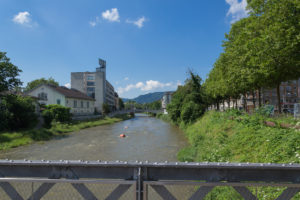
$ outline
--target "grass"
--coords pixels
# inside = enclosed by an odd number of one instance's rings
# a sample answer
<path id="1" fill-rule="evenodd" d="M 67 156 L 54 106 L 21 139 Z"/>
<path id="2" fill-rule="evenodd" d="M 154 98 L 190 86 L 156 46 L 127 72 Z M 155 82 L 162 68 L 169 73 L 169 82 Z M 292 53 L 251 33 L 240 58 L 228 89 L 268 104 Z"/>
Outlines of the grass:
<path id="1" fill-rule="evenodd" d="M 209 111 L 195 123 L 187 126 L 184 131 L 191 145 L 179 151 L 178 156 L 179 161 L 214 162 L 241 162 L 264 163 L 300 163 L 300 130 L 293 128 L 281 128 L 280 123 L 286 123 L 294 125 L 299 124 L 300 121 L 292 118 L 283 116 L 271 118 L 256 114 L 250 115 L 236 111 L 219 112 L 213 111 Z M 242 199 L 238 193 L 227 187 L 217 187 L 204 199 Z M 279 188 L 272 188 L 258 188 L 257 192 L 259 196 L 266 200 L 271 199 L 275 199 L 279 194 Z M 270 121 L 275 122 L 276 126 L 270 127 L 263 122 Z M 300 199 L 299 195 L 292 199 Z M 253 193 L 256 193 L 256 189 L 252 188 Z"/>
<path id="2" fill-rule="evenodd" d="M 15 132 L 4 132 L 0 133 L 0 150 L 7 150 L 16 147 L 30 144 L 36 141 L 44 141 L 52 139 L 52 138 L 66 135 L 69 133 L 81 130 L 82 129 L 98 126 L 109 124 L 111 124 L 132 118 L 126 114 L 124 115 L 118 115 L 112 118 L 104 117 L 106 118 L 81 121 L 73 121 L 68 124 L 64 123 L 55 122 L 57 123 L 52 123 L 52 127 L 50 129 L 42 128 L 37 130 L 33 129 L 29 130 L 23 130 Z"/>

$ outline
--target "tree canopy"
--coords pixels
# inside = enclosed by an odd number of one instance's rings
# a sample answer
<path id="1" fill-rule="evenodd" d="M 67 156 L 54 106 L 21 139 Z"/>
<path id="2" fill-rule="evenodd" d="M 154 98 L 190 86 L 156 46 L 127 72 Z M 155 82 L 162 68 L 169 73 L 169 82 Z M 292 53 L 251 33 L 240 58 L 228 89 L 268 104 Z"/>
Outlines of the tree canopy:
<path id="1" fill-rule="evenodd" d="M 223 44 L 224 50 L 215 63 L 204 84 L 206 92 L 209 98 L 211 104 L 217 103 L 231 97 L 235 98 L 241 94 L 245 94 L 263 88 L 277 88 L 277 100 L 279 112 L 281 112 L 280 93 L 279 87 L 281 83 L 290 80 L 294 80 L 300 78 L 300 2 L 296 0 L 287 0 L 283 1 L 279 0 L 248 0 L 248 5 L 249 17 L 240 20 L 233 24 L 230 31 L 225 37 Z"/>
<path id="2" fill-rule="evenodd" d="M 5 52 L 0 52 L 0 92 L 11 90 L 16 87 L 20 86 L 22 83 L 18 77 L 20 72 L 23 72 L 19 68 L 11 63 L 9 58 L 7 57 Z"/>
<path id="3" fill-rule="evenodd" d="M 37 79 L 27 83 L 27 85 L 25 89 L 27 91 L 32 89 L 36 87 L 41 84 L 49 84 L 59 86 L 59 83 L 56 81 L 51 77 L 47 79 L 43 78 Z"/>

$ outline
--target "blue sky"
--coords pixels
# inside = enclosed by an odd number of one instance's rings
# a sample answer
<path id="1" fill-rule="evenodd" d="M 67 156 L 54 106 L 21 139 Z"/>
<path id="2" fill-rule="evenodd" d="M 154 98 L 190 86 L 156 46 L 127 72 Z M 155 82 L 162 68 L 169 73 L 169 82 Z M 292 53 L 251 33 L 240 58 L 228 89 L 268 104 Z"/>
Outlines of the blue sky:
<path id="1" fill-rule="evenodd" d="M 222 50 L 221 44 L 224 39 L 224 34 L 230 30 L 231 23 L 247 15 L 245 11 L 246 0 L 212 0 L 208 1 L 190 0 L 76 0 L 69 1 L 46 0 L 0 0 L 0 51 L 4 51 L 14 64 L 23 70 L 20 77 L 24 84 L 32 80 L 43 77 L 52 77 L 62 85 L 70 83 L 70 72 L 94 71 L 98 64 L 98 57 L 107 61 L 107 78 L 119 93 L 121 97 L 131 98 L 146 93 L 157 91 L 175 90 L 178 84 L 182 84 L 187 76 L 186 72 L 190 67 L 204 79 Z"/>

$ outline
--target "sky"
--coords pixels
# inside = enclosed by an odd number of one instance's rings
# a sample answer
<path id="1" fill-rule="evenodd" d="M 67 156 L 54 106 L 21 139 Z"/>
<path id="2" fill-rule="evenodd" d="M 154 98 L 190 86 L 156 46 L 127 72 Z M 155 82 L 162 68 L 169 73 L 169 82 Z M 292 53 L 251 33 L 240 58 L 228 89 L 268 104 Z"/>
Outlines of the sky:
<path id="1" fill-rule="evenodd" d="M 208 1 L 190 0 L 76 0 L 69 1 L 52 0 L 0 0 L 0 51 L 6 52 L 12 63 L 21 69 L 20 78 L 24 86 L 30 81 L 35 79 L 52 77 L 62 85 L 70 87 L 70 72 L 77 72 L 94 71 L 98 65 L 98 57 L 107 61 L 107 78 L 121 97 L 132 98 L 142 94 L 158 91 L 165 91 L 176 90 L 177 86 L 183 84 L 187 76 L 188 68 L 197 73 L 205 80 L 209 72 L 222 50 L 222 42 L 226 33 L 230 30 L 231 24 L 247 15 L 245 8 L 247 4 L 245 0 L 212 0 Z"/>

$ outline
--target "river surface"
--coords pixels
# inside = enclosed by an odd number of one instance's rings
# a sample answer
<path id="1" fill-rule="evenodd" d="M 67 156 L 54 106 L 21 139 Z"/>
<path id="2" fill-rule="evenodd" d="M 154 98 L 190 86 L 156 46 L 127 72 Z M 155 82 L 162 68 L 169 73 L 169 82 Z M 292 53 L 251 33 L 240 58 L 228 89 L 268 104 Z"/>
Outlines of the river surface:
<path id="1" fill-rule="evenodd" d="M 141 114 L 137 114 L 135 118 L 109 125 L 105 125 L 81 130 L 62 138 L 58 138 L 41 143 L 35 143 L 31 145 L 20 147 L 3 152 L 0 155 L 0 159 L 8 158 L 9 159 L 26 159 L 37 160 L 41 159 L 50 160 L 105 160 L 112 161 L 116 160 L 125 161 L 145 161 L 147 160 L 151 162 L 173 161 L 177 161 L 176 153 L 188 143 L 184 136 L 183 132 L 176 127 L 169 124 L 161 120 Z M 119 134 L 125 134 L 126 138 L 120 138 Z"/>

